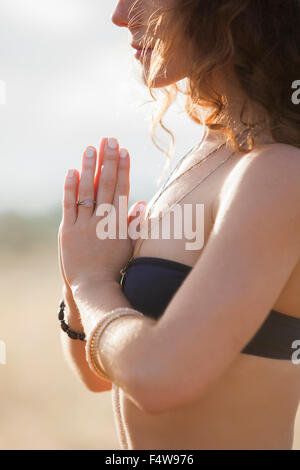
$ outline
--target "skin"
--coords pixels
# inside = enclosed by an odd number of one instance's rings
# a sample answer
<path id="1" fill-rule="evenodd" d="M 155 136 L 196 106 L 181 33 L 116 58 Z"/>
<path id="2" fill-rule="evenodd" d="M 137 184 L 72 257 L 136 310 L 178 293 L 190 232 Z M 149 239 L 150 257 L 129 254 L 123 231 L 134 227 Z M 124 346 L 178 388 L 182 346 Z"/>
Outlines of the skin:
<path id="1" fill-rule="evenodd" d="M 135 1 L 122 0 L 117 2 L 116 7 L 111 17 L 112 22 L 119 27 L 127 27 L 131 35 L 130 42 L 136 45 L 142 45 L 143 35 L 147 28 L 148 23 L 151 16 L 156 10 L 164 7 L 168 7 L 172 5 L 172 0 L 139 0 L 135 6 Z M 180 58 L 180 63 L 176 60 L 169 63 L 165 74 L 161 69 L 157 72 L 154 83 L 154 88 L 160 88 L 169 85 L 186 77 L 189 69 L 189 61 L 187 55 L 187 49 L 184 43 L 176 53 Z M 150 58 L 149 54 L 146 58 L 145 67 L 141 69 L 141 78 L 144 82 L 149 70 Z M 157 38 L 153 32 L 153 45 Z"/>
<path id="2" fill-rule="evenodd" d="M 237 154 L 180 203 L 203 203 L 205 208 L 205 243 L 200 250 L 186 251 L 186 239 L 144 240 L 138 256 L 160 257 L 184 263 L 194 268 L 184 283 L 176 293 L 159 321 L 148 318 L 125 317 L 111 322 L 101 337 L 101 358 L 108 380 L 101 379 L 90 370 L 85 358 L 84 346 L 70 341 L 66 335 L 62 336 L 71 364 L 89 389 L 98 392 L 112 389 L 114 411 L 122 449 L 291 449 L 293 440 L 293 427 L 300 396 L 300 367 L 287 360 L 281 361 L 239 353 L 258 329 L 272 308 L 300 319 L 299 285 L 300 281 L 300 149 L 272 141 L 271 136 L 265 132 L 260 134 L 257 148 L 246 156 Z M 116 195 L 129 195 L 129 151 L 126 159 L 121 161 L 118 146 L 113 156 L 105 152 L 105 138 L 101 143 L 98 157 L 91 160 L 84 154 L 81 176 L 76 170 L 72 178 L 65 178 L 63 217 L 59 232 L 59 256 L 70 326 L 77 331 L 85 331 L 88 336 L 96 322 L 106 313 L 117 307 L 131 307 L 118 284 L 118 271 L 133 251 L 134 243 L 129 240 L 95 240 L 95 228 L 98 220 L 93 209 L 80 206 L 77 213 L 75 202 L 79 192 L 79 199 L 92 198 L 115 205 Z M 238 117 L 244 97 L 230 74 L 229 69 L 216 79 L 231 104 L 231 117 Z M 188 184 L 192 185 L 206 175 L 231 152 L 225 147 L 188 176 Z M 128 27 L 131 1 L 120 0 L 112 16 L 113 23 L 121 27 Z M 175 177 L 216 146 L 216 137 L 208 135 L 204 146 L 192 153 Z M 187 76 L 187 69 L 178 50 L 178 60 L 170 66 L 165 84 L 158 82 L 159 87 Z M 177 186 L 171 189 L 156 205 L 157 213 L 176 199 Z M 155 3 L 145 0 L 139 2 L 140 21 L 144 24 Z M 130 28 L 135 44 L 140 41 L 145 27 L 141 25 L 137 34 Z M 262 110 L 256 106 L 253 117 L 259 120 Z"/>

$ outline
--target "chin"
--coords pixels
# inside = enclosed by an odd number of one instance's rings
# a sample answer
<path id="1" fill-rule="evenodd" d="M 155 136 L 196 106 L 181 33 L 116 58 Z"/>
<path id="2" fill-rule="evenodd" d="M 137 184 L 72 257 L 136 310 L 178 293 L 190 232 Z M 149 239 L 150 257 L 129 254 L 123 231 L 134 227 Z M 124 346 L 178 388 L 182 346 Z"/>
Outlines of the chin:
<path id="1" fill-rule="evenodd" d="M 153 80 L 153 88 L 161 88 L 166 87 L 175 83 L 187 77 L 187 74 L 179 71 L 175 66 L 169 65 L 167 70 L 161 71 L 159 70 Z M 147 76 L 149 69 L 149 65 L 148 60 L 145 65 L 142 65 L 143 71 L 143 83 L 147 86 Z"/>

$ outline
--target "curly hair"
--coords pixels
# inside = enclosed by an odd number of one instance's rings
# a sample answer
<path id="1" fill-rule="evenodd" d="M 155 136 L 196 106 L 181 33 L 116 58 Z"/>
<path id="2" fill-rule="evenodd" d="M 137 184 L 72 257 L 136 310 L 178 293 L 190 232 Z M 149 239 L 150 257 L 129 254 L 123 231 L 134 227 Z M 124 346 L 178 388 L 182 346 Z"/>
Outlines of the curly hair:
<path id="1" fill-rule="evenodd" d="M 157 115 L 152 117 L 151 138 L 155 146 L 164 152 L 170 161 L 171 156 L 170 149 L 174 147 L 174 135 L 165 126 L 161 120 L 180 92 L 187 96 L 184 109 L 193 121 L 225 136 L 236 151 L 247 153 L 255 148 L 255 139 L 249 138 L 247 148 L 241 146 L 230 128 L 227 98 L 214 89 L 213 82 L 214 73 L 230 65 L 249 107 L 256 103 L 262 106 L 265 114 L 264 125 L 271 135 L 275 142 L 284 143 L 300 148 L 300 107 L 292 103 L 292 85 L 295 80 L 300 79 L 300 0 L 173 0 L 171 6 L 165 6 L 156 10 L 151 16 L 143 41 L 144 50 L 153 46 L 153 34 L 159 38 L 155 43 L 151 56 L 150 68 L 146 83 L 153 100 L 158 101 L 152 91 L 155 77 L 159 69 L 166 70 L 168 63 L 173 57 L 176 61 L 176 48 L 181 44 L 188 44 L 191 67 L 187 80 L 186 90 L 180 90 L 178 82 L 160 89 L 165 96 Z M 168 153 L 163 150 L 155 141 L 154 132 L 158 124 L 172 137 Z M 209 110 L 208 115 L 203 119 L 203 109 Z M 251 127 L 250 122 L 244 124 Z"/>

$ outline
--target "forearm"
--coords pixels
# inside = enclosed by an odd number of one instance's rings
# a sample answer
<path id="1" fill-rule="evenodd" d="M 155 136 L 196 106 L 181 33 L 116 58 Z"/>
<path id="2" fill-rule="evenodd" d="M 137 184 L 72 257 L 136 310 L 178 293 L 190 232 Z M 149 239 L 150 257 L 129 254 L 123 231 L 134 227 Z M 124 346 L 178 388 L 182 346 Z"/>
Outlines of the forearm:
<path id="1" fill-rule="evenodd" d="M 98 377 L 92 372 L 86 359 L 85 345 L 86 343 L 78 340 L 74 341 L 65 333 L 61 331 L 61 341 L 65 357 L 70 367 L 86 386 L 90 391 L 97 392 L 110 391 L 112 384 Z M 79 312 L 73 299 L 67 292 L 65 288 L 63 295 L 66 306 L 66 319 L 68 324 L 71 329 L 77 332 L 81 332 L 84 330 L 80 319 Z"/>
<path id="2" fill-rule="evenodd" d="M 146 316 L 142 317 L 125 316 L 114 320 L 106 327 L 101 337 L 100 345 L 101 349 L 101 360 L 105 372 L 111 380 L 125 391 L 134 402 L 135 398 L 136 385 L 140 383 L 142 376 L 145 372 L 147 361 L 146 353 L 149 343 L 151 337 L 152 329 L 156 321 Z M 105 314 L 116 308 L 123 307 L 132 307 L 124 295 L 120 284 L 114 282 L 82 284 L 72 291 L 81 316 L 86 334 L 89 335 L 93 328 Z"/>

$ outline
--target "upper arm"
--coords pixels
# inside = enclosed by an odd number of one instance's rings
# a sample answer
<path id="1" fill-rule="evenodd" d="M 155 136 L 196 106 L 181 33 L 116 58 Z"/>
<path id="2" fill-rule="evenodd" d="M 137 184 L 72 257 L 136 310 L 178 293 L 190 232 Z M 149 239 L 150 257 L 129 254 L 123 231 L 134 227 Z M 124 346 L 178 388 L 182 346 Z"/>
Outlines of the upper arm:
<path id="1" fill-rule="evenodd" d="M 300 257 L 300 152 L 292 147 L 279 145 L 261 152 L 244 157 L 237 165 L 227 179 L 213 230 L 201 257 L 172 299 L 163 315 L 153 328 L 151 340 L 147 343 L 145 374 L 141 382 L 141 399 L 146 409 L 156 412 L 163 411 L 181 406 L 196 399 L 218 380 L 254 335 L 265 319 L 291 274 Z"/>

